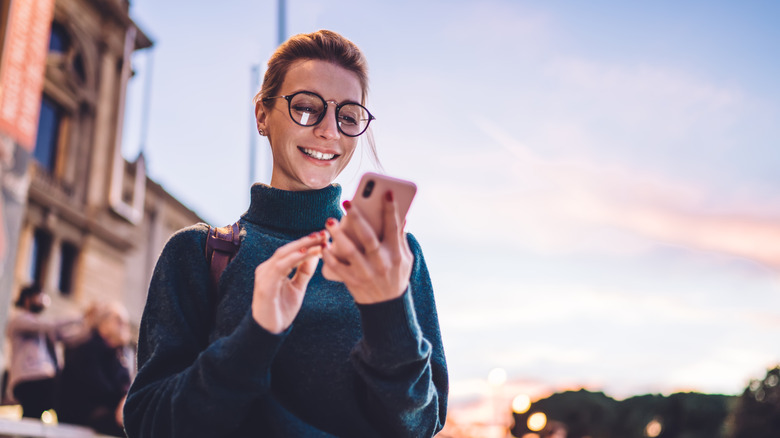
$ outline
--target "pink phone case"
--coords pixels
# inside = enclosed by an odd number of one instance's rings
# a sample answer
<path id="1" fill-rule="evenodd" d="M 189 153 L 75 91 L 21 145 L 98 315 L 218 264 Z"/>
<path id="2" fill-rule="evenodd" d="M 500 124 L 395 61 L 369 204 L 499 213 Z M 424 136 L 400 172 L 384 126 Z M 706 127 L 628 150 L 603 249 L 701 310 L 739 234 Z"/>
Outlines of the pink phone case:
<path id="1" fill-rule="evenodd" d="M 402 224 L 409 209 L 417 189 L 416 185 L 409 181 L 369 172 L 363 175 L 351 203 L 364 216 L 381 240 L 383 227 L 383 214 L 382 205 L 386 193 L 391 190 L 398 209 L 398 213 Z"/>

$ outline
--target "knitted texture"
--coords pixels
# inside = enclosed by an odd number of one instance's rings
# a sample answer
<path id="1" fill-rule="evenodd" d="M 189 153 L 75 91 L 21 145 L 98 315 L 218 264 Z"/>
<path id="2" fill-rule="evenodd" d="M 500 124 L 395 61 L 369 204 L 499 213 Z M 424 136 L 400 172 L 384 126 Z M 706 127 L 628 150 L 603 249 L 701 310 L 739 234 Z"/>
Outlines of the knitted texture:
<path id="1" fill-rule="evenodd" d="M 321 273 L 321 262 L 308 286 L 301 310 L 291 326 L 280 335 L 265 331 L 251 316 L 254 269 L 282 245 L 323 228 L 328 217 L 341 218 L 339 185 L 313 191 L 289 192 L 258 184 L 251 188 L 251 205 L 241 220 L 242 247 L 221 276 L 216 294 L 209 291 L 209 269 L 203 254 L 207 227 L 201 224 L 181 230 L 169 239 L 155 268 L 140 329 L 138 353 L 139 372 L 131 388 L 124 411 L 128 437 L 430 437 L 442 428 L 445 420 L 448 388 L 447 372 L 430 278 L 418 242 L 408 234 L 414 262 L 409 289 L 397 299 L 370 305 L 356 305 L 343 283 L 326 280 Z"/>

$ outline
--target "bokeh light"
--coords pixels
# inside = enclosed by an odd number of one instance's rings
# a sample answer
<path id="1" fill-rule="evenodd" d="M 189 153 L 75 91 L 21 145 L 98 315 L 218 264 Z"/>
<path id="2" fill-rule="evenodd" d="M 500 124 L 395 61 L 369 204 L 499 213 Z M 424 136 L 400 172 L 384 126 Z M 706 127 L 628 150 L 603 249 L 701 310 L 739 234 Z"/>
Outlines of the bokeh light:
<path id="1" fill-rule="evenodd" d="M 531 401 L 530 397 L 524 394 L 519 394 L 513 399 L 512 404 L 512 411 L 517 414 L 524 414 L 530 409 L 531 405 Z"/>
<path id="2" fill-rule="evenodd" d="M 500 386 L 504 384 L 507 379 L 507 375 L 506 371 L 502 368 L 494 368 L 489 372 L 488 377 L 488 381 L 490 385 L 495 386 Z"/>
<path id="3" fill-rule="evenodd" d="M 662 423 L 660 418 L 656 417 L 648 423 L 645 429 L 645 435 L 650 438 L 654 438 L 658 437 L 661 433 L 663 429 Z"/>
<path id="4" fill-rule="evenodd" d="M 45 424 L 49 425 L 53 425 L 57 424 L 57 418 L 55 413 L 51 410 L 47 410 L 42 413 L 41 417 L 41 421 Z"/>
<path id="5" fill-rule="evenodd" d="M 536 412 L 529 416 L 527 423 L 528 429 L 535 432 L 541 431 L 546 426 L 547 422 L 547 418 L 545 414 L 541 412 Z"/>

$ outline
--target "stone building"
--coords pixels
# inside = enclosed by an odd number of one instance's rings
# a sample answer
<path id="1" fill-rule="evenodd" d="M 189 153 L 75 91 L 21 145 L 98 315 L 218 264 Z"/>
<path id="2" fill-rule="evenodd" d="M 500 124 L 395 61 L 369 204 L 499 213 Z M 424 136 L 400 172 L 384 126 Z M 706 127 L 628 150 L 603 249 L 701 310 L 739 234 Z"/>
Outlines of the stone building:
<path id="1" fill-rule="evenodd" d="M 128 0 L 55 0 L 41 101 L 37 138 L 27 169 L 27 197 L 21 218 L 16 248 L 10 248 L 9 256 L 15 261 L 13 270 L 2 275 L 13 275 L 2 303 L 0 321 L 4 327 L 8 309 L 23 285 L 36 281 L 52 296 L 52 312 L 73 315 L 95 300 L 119 300 L 127 306 L 133 324 L 137 327 L 144 305 L 148 283 L 157 257 L 169 236 L 178 229 L 203 220 L 146 176 L 143 153 L 130 163 L 121 156 L 121 143 L 127 85 L 132 76 L 131 56 L 135 51 L 150 48 L 153 43 L 128 15 Z M 5 10 L 10 0 L 2 0 Z"/>

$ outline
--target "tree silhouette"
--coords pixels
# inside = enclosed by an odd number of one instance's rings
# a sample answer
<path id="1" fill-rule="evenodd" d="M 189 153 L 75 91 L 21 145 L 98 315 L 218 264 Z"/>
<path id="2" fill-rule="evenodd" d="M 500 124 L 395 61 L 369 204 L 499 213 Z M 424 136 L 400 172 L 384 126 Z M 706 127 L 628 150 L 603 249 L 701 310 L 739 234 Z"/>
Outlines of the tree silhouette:
<path id="1" fill-rule="evenodd" d="M 732 438 L 775 438 L 780 436 L 780 367 L 768 370 L 766 377 L 762 380 L 752 380 L 740 397 L 734 412 Z"/>
<path id="2" fill-rule="evenodd" d="M 527 413 L 514 415 L 515 423 L 512 432 L 514 436 L 522 436 L 529 431 L 526 425 L 528 417 L 539 411 L 545 414 L 549 422 L 555 421 L 563 424 L 568 430 L 567 438 L 599 437 L 604 438 L 646 438 L 650 436 L 660 438 L 717 438 L 724 437 L 724 425 L 735 397 L 729 396 L 692 393 L 677 393 L 667 397 L 660 395 L 641 395 L 621 401 L 617 401 L 600 392 L 591 392 L 584 390 L 559 393 L 533 403 L 531 409 Z M 648 435 L 648 427 L 654 423 L 657 429 L 656 435 Z"/>

